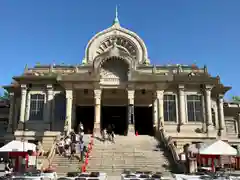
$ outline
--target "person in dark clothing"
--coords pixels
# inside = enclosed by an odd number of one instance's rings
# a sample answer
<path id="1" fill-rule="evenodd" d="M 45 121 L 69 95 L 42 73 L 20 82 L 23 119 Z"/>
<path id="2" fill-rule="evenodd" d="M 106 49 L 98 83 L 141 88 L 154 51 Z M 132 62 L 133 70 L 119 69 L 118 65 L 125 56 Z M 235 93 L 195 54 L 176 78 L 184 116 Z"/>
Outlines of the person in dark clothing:
<path id="1" fill-rule="evenodd" d="M 74 143 L 76 143 L 76 135 L 74 131 L 73 130 L 70 134 L 71 138 L 71 142 Z"/>
<path id="2" fill-rule="evenodd" d="M 84 155 L 84 142 L 82 141 L 81 140 L 79 144 L 80 146 L 80 161 L 83 161 Z"/>
<path id="3" fill-rule="evenodd" d="M 76 150 L 75 143 L 72 142 L 70 146 L 71 146 L 71 154 L 69 159 L 71 159 L 75 156 L 76 152 Z"/>
<path id="4" fill-rule="evenodd" d="M 107 129 L 107 133 L 110 141 L 114 142 L 114 125 L 113 124 L 109 124 Z"/>

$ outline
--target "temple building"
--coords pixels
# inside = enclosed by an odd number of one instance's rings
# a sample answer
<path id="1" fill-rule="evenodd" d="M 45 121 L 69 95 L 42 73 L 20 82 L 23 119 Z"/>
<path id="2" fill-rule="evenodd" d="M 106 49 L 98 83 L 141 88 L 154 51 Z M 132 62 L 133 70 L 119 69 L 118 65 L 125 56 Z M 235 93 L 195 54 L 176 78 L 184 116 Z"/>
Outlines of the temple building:
<path id="1" fill-rule="evenodd" d="M 154 65 L 150 63 L 147 48 L 143 40 L 135 33 L 121 26 L 116 15 L 113 25 L 97 34 L 88 42 L 82 63 L 75 65 L 37 65 L 32 68 L 25 66 L 23 74 L 13 77 L 13 83 L 4 87 L 10 94 L 10 102 L 8 134 L 17 139 L 23 137 L 30 139 L 35 139 L 53 136 L 60 132 L 68 132 L 72 129 L 76 130 L 80 122 L 84 125 L 86 133 L 99 133 L 101 129 L 105 128 L 110 124 L 114 124 L 116 134 L 128 136 L 135 133 L 153 135 L 157 130 L 162 130 L 180 144 L 184 142 L 203 141 L 207 139 L 221 138 L 226 139 L 233 138 L 238 142 L 238 119 L 231 118 L 227 120 L 224 115 L 224 105 L 223 98 L 226 92 L 232 88 L 222 84 L 220 78 L 211 76 L 205 66 L 201 68 L 196 65 Z M 230 130 L 232 128 L 236 131 Z"/>

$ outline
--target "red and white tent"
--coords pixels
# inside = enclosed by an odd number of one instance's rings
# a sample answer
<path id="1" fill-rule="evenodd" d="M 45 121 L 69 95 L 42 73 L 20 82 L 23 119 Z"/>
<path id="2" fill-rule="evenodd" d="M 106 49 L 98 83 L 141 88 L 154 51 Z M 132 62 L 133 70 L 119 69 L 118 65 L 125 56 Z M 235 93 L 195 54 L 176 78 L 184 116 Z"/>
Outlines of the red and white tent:
<path id="1" fill-rule="evenodd" d="M 238 154 L 236 153 L 238 153 L 236 149 L 231 146 L 227 143 L 221 140 L 219 140 L 210 145 L 206 147 L 200 149 L 199 152 L 200 155 L 212 155 L 229 156 L 234 156 Z"/>
<path id="2" fill-rule="evenodd" d="M 13 140 L 2 147 L 0 148 L 0 152 L 27 152 L 29 150 L 36 151 L 36 145 L 32 143 L 29 143 L 25 141 L 21 141 Z"/>

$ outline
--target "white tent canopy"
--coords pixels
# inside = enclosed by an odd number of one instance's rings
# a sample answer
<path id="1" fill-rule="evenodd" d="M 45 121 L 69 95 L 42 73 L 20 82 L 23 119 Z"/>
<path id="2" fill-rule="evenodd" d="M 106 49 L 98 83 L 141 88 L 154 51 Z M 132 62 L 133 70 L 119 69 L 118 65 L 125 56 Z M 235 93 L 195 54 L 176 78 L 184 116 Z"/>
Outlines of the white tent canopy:
<path id="1" fill-rule="evenodd" d="M 206 155 L 227 155 L 232 156 L 237 155 L 237 150 L 231 146 L 227 143 L 221 140 L 219 140 L 210 145 L 206 147 L 202 148 L 199 150 L 199 154 Z"/>
<path id="2" fill-rule="evenodd" d="M 27 152 L 29 150 L 36 151 L 36 145 L 32 143 L 29 143 L 25 141 L 21 141 L 13 140 L 2 147 L 0 148 L 0 152 Z"/>

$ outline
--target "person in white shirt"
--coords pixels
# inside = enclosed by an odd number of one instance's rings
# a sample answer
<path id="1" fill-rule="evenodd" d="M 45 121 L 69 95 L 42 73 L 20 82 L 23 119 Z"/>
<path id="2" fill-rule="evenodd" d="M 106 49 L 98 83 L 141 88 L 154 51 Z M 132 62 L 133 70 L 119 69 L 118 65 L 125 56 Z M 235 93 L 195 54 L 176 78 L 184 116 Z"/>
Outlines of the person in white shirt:
<path id="1" fill-rule="evenodd" d="M 66 156 L 70 156 L 70 151 L 71 139 L 68 135 L 65 140 L 65 147 L 64 147 L 66 152 Z"/>
<path id="2" fill-rule="evenodd" d="M 59 142 L 57 144 L 57 150 L 59 154 L 59 155 L 63 155 L 65 152 L 64 147 L 65 143 L 63 138 L 61 138 Z"/>
<path id="3" fill-rule="evenodd" d="M 79 143 L 80 141 L 80 135 L 79 134 L 75 134 L 75 139 L 76 143 Z"/>

